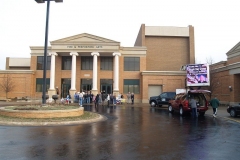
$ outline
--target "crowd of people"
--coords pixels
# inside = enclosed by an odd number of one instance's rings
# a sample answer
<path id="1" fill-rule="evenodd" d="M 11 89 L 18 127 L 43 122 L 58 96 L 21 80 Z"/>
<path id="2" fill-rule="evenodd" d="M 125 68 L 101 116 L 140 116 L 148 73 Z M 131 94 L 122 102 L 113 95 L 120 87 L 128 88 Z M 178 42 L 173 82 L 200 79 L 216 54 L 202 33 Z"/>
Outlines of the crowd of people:
<path id="1" fill-rule="evenodd" d="M 73 103 L 78 103 L 81 108 L 83 105 L 84 104 L 89 104 L 94 103 L 96 108 L 97 107 L 100 105 L 104 106 L 108 106 L 111 104 L 113 105 L 125 103 L 125 102 L 129 104 L 134 104 L 134 93 L 130 93 L 130 92 L 126 95 L 127 99 L 125 99 L 123 94 L 119 93 L 117 97 L 116 94 L 108 94 L 104 91 L 102 91 L 99 93 L 95 95 L 89 91 L 84 91 L 80 92 L 76 92 L 75 91 Z M 70 95 L 70 94 L 64 99 L 63 97 L 61 100 L 62 103 L 66 103 L 68 104 L 70 103 L 72 99 Z"/>

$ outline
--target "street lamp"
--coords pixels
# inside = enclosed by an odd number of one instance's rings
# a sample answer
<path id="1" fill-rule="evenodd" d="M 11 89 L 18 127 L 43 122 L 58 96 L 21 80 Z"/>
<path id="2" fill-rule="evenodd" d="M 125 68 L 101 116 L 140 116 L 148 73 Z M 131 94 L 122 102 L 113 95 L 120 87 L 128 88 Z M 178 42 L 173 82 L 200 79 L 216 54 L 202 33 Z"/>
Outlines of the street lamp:
<path id="1" fill-rule="evenodd" d="M 43 72 L 43 81 L 42 96 L 42 105 L 45 105 L 46 103 L 46 70 L 47 60 L 47 56 L 48 40 L 48 27 L 49 15 L 49 11 L 50 1 L 54 1 L 52 0 L 35 0 L 37 3 L 45 3 L 45 1 L 47 1 L 47 6 L 46 21 L 45 34 L 45 38 L 44 53 L 44 63 L 43 67 L 44 65 Z M 63 0 L 54 0 L 55 2 L 63 2 Z"/>

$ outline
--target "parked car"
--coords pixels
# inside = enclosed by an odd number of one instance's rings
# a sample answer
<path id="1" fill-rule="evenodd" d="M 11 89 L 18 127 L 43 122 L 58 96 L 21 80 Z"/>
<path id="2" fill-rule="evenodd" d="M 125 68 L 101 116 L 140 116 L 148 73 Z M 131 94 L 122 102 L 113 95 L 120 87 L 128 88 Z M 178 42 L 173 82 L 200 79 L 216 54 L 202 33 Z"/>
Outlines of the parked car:
<path id="1" fill-rule="evenodd" d="M 206 98 L 206 94 L 211 94 L 211 92 L 207 90 L 191 90 L 186 93 L 180 93 L 175 96 L 175 99 L 169 101 L 169 103 L 168 108 L 169 112 L 173 113 L 175 111 L 179 112 L 181 116 L 188 113 L 191 113 L 191 108 L 189 104 L 189 98 L 192 97 L 197 101 L 197 112 L 202 116 L 204 116 L 206 111 L 208 110 L 208 103 Z"/>
<path id="2" fill-rule="evenodd" d="M 151 106 L 152 107 L 160 106 L 164 105 L 168 105 L 169 100 L 174 98 L 176 94 L 175 92 L 164 92 L 162 93 L 158 96 L 154 96 L 150 97 L 149 102 L 149 103 Z"/>
<path id="3" fill-rule="evenodd" d="M 228 106 L 227 110 L 228 114 L 229 112 L 231 117 L 235 117 L 239 115 L 240 115 L 240 104 L 236 105 Z"/>

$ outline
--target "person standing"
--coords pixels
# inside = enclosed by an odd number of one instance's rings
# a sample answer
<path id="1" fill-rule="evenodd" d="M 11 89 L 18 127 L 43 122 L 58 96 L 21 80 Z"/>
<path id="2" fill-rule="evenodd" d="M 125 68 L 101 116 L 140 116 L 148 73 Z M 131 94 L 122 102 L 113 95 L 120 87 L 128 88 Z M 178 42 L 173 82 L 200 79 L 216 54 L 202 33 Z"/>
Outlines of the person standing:
<path id="1" fill-rule="evenodd" d="M 114 92 L 113 99 L 113 105 L 116 105 L 116 94 Z"/>
<path id="2" fill-rule="evenodd" d="M 108 93 L 107 98 L 107 104 L 109 107 L 110 99 L 110 95 Z"/>
<path id="3" fill-rule="evenodd" d="M 192 111 L 192 117 L 194 118 L 198 117 L 197 110 L 197 104 L 196 100 L 192 97 L 191 96 L 190 103 L 189 101 Z"/>
<path id="4" fill-rule="evenodd" d="M 134 92 L 133 94 L 132 92 L 131 97 L 132 104 L 134 104 Z"/>
<path id="5" fill-rule="evenodd" d="M 70 99 L 70 95 L 67 95 L 66 99 L 66 103 L 69 104 Z"/>
<path id="6" fill-rule="evenodd" d="M 79 93 L 77 92 L 75 92 L 74 97 L 74 103 L 78 103 L 79 101 Z"/>
<path id="7" fill-rule="evenodd" d="M 101 104 L 102 104 L 102 96 L 101 91 L 98 95 L 98 103 Z"/>
<path id="8" fill-rule="evenodd" d="M 57 86 L 56 89 L 56 94 L 59 95 L 59 90 Z"/>
<path id="9" fill-rule="evenodd" d="M 213 117 L 216 117 L 217 113 L 217 109 L 220 104 L 218 99 L 217 98 L 216 96 L 215 98 L 211 99 L 210 104 L 212 106 L 213 112 Z"/>
<path id="10" fill-rule="evenodd" d="M 104 90 L 102 93 L 101 91 L 102 102 L 102 106 L 104 106 L 106 101 L 107 101 L 107 95 Z"/>
<path id="11" fill-rule="evenodd" d="M 79 93 L 79 104 L 82 108 L 83 98 L 83 93 L 81 93 L 83 92 Z"/>
<path id="12" fill-rule="evenodd" d="M 130 105 L 131 101 L 131 94 L 130 91 L 127 95 L 127 103 L 129 103 Z"/>
<path id="13" fill-rule="evenodd" d="M 86 94 L 87 102 L 85 103 L 90 104 L 90 99 L 91 95 L 89 91 L 87 91 L 87 96 Z"/>
<path id="14" fill-rule="evenodd" d="M 95 108 L 98 108 L 99 104 L 99 94 L 97 94 L 95 98 Z"/>

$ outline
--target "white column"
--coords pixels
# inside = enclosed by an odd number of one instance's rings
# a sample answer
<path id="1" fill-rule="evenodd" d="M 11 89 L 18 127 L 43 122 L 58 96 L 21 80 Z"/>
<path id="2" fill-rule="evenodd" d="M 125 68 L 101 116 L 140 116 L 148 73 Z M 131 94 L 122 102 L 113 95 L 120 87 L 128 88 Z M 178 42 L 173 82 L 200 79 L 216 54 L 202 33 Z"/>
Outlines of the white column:
<path id="1" fill-rule="evenodd" d="M 72 57 L 72 64 L 71 79 L 71 90 L 76 90 L 76 56 L 78 56 L 78 53 L 76 52 L 71 52 L 70 54 Z"/>
<path id="2" fill-rule="evenodd" d="M 58 54 L 54 52 L 50 52 L 49 55 L 51 55 L 51 61 L 50 76 L 50 86 L 49 90 L 55 90 L 55 56 L 59 55 Z"/>
<path id="3" fill-rule="evenodd" d="M 114 51 L 113 56 L 115 56 L 114 61 L 114 86 L 113 91 L 119 91 L 119 56 L 121 56 L 121 53 L 115 52 Z"/>
<path id="4" fill-rule="evenodd" d="M 97 56 L 99 56 L 99 53 L 97 52 L 92 52 L 91 54 L 93 57 L 93 84 L 92 89 L 93 91 L 97 91 Z"/>

